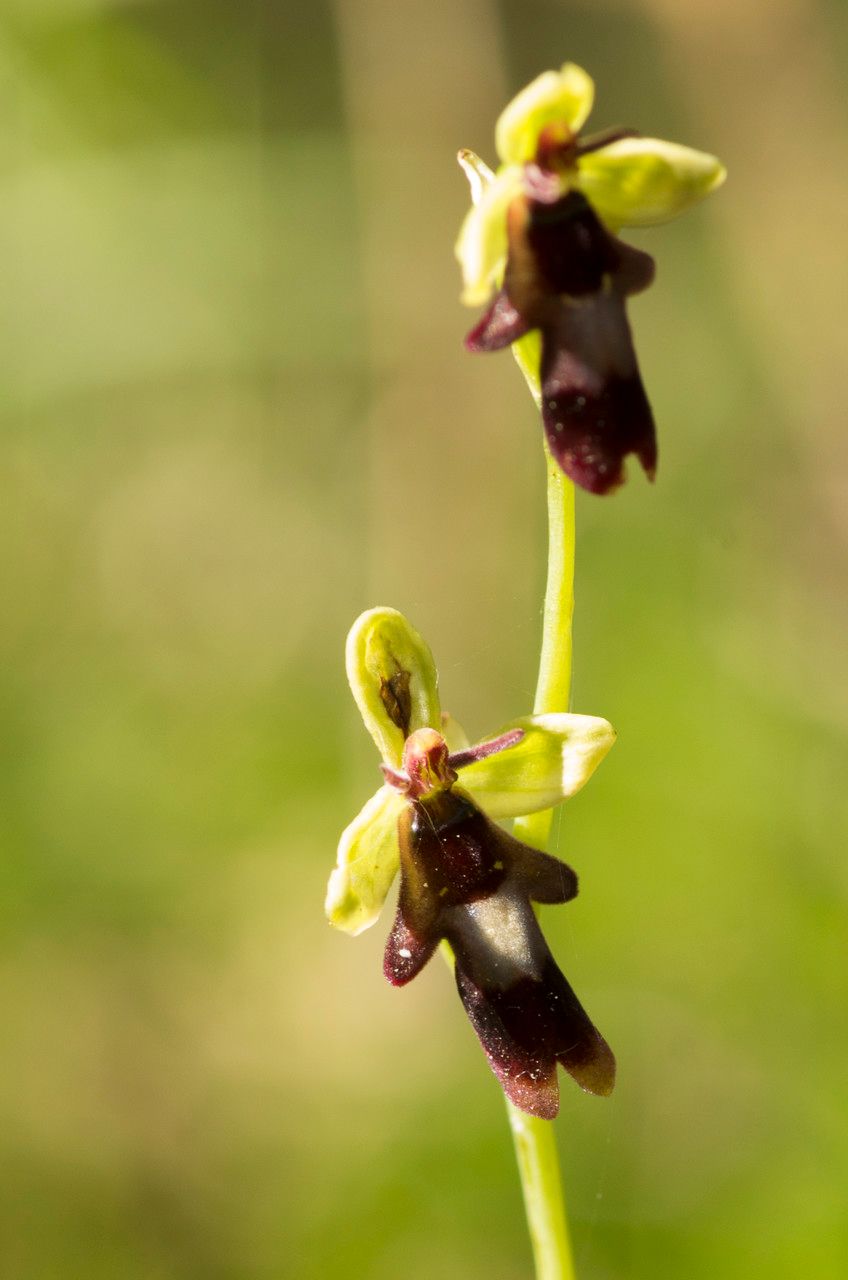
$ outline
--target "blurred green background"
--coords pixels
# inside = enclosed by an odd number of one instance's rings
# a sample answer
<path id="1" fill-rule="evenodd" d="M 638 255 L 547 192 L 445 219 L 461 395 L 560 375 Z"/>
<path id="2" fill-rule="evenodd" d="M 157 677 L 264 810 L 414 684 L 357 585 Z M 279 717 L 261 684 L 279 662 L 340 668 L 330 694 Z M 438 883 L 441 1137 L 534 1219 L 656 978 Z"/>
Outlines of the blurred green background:
<path id="1" fill-rule="evenodd" d="M 581 874 L 581 898 L 545 916 L 554 951 L 620 1058 L 619 1086 L 608 1104 L 564 1084 L 559 1135 L 583 1280 L 844 1277 L 848 1272 L 846 812 L 848 453 L 845 422 L 848 9 L 836 0 L 427 0 L 315 0 L 5 0 L 0 35 L 0 579 L 0 877 L 0 1275 L 6 1280 L 521 1279 L 531 1270 L 502 1099 L 441 965 L 401 993 L 380 974 L 383 925 L 354 942 L 325 926 L 321 903 L 339 832 L 377 784 L 376 758 L 343 681 L 342 644 L 353 616 L 374 603 L 403 608 L 433 644 L 446 705 L 476 735 L 529 708 L 535 677 L 545 537 L 540 428 L 509 356 L 466 357 L 452 243 L 468 197 L 453 154 L 463 144 L 493 160 L 493 120 L 512 92 L 543 69 L 573 58 L 597 77 L 596 128 L 621 122 L 721 154 L 732 175 L 724 192 L 679 222 L 632 238 L 658 257 L 658 284 L 630 309 L 660 432 L 661 468 L 654 489 L 637 472 L 611 501 L 580 497 L 574 709 L 609 716 L 621 735 L 614 751 L 559 824 L 559 850 Z"/>

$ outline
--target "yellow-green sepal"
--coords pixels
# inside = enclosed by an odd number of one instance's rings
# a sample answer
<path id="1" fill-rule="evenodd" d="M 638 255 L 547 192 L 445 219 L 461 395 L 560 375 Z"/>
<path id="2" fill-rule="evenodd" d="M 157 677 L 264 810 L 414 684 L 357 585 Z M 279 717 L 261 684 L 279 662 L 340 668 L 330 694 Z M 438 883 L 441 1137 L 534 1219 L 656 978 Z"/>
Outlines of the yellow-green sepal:
<path id="1" fill-rule="evenodd" d="M 439 728 L 440 710 L 437 672 L 429 646 L 401 613 L 393 608 L 379 607 L 364 612 L 351 627 L 346 643 L 346 669 L 350 686 L 366 727 L 374 740 L 384 762 L 395 768 L 400 766 L 404 742 L 410 733 L 425 727 Z"/>
<path id="2" fill-rule="evenodd" d="M 463 281 L 462 301 L 466 306 L 484 305 L 502 281 L 508 252 L 507 231 L 507 211 L 511 202 L 522 191 L 522 171 L 520 167 L 506 166 L 486 181 L 481 162 L 472 167 L 468 160 L 461 158 L 460 162 L 471 183 L 473 203 L 463 221 L 455 247 L 455 254 L 461 268 Z"/>
<path id="3" fill-rule="evenodd" d="M 726 169 L 715 156 L 673 143 L 653 138 L 636 137 L 622 139 L 581 157 L 574 183 L 604 222 L 613 228 L 649 226 L 669 220 L 706 196 L 722 184 L 726 176 Z"/>
<path id="4" fill-rule="evenodd" d="M 543 73 L 517 94 L 502 112 L 496 124 L 495 140 L 498 156 L 505 165 L 522 165 L 531 161 L 535 156 L 541 131 L 548 125 L 564 126 L 573 136 L 577 134 L 590 114 L 594 98 L 594 82 L 582 68 L 572 63 L 565 63 L 558 72 L 551 70 Z"/>
<path id="5" fill-rule="evenodd" d="M 517 728 L 524 730 L 522 739 L 511 747 L 463 767 L 459 772 L 458 784 L 468 792 L 486 813 L 495 818 L 518 817 L 553 807 L 579 790 L 590 777 L 615 740 L 615 731 L 604 718 L 567 713 L 525 717 L 512 721 L 493 738 Z"/>
<path id="6" fill-rule="evenodd" d="M 376 922 L 399 867 L 398 819 L 406 803 L 403 797 L 385 785 L 371 798 L 353 821 L 345 828 L 338 845 L 337 864 L 330 877 L 325 904 L 326 915 L 332 925 L 352 935 L 358 934 Z"/>

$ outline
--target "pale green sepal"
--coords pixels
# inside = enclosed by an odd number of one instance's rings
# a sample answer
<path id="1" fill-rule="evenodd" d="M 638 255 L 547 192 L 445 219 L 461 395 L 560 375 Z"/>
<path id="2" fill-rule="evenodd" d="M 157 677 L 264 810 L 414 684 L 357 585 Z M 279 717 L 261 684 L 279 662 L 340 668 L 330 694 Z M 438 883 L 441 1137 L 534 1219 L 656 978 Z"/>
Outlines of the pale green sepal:
<path id="1" fill-rule="evenodd" d="M 497 736 L 517 727 L 524 729 L 524 737 L 515 745 L 459 770 L 458 785 L 470 792 L 473 798 L 488 815 L 497 818 L 517 817 L 550 808 L 572 795 L 582 787 L 613 744 L 616 735 L 611 725 L 603 718 L 565 713 L 554 713 L 517 719 L 499 730 Z"/>
<path id="2" fill-rule="evenodd" d="M 443 711 L 441 733 L 451 754 L 467 749 L 471 744 L 461 724 L 449 713 Z"/>
<path id="3" fill-rule="evenodd" d="M 594 84 L 591 78 L 583 69 L 572 63 L 565 63 L 558 72 L 553 70 L 543 73 L 521 91 L 505 108 L 498 119 L 495 132 L 496 150 L 504 164 L 522 165 L 534 159 L 541 130 L 551 123 L 563 124 L 573 134 L 577 134 L 588 117 L 592 108 L 594 96 Z"/>
<path id="4" fill-rule="evenodd" d="M 425 641 L 400 612 L 392 608 L 378 607 L 363 613 L 352 626 L 346 643 L 346 669 L 350 686 L 366 726 L 377 746 L 384 761 L 396 768 L 400 766 L 404 742 L 408 734 L 424 727 L 439 728 L 440 712 L 437 674 L 431 651 Z M 395 690 L 408 691 L 409 714 L 407 723 L 403 725 L 399 716 L 392 718 L 390 708 L 395 698 L 389 682 L 394 682 Z"/>
<path id="5" fill-rule="evenodd" d="M 466 215 L 455 246 L 455 255 L 461 267 L 463 280 L 462 303 L 471 306 L 483 305 L 502 281 L 508 251 L 507 230 L 507 211 L 511 201 L 522 192 L 522 169 L 510 166 L 501 169 L 491 182 L 480 186 L 478 198 Z"/>
<path id="6" fill-rule="evenodd" d="M 376 921 L 397 872 L 399 864 L 398 819 L 406 802 L 403 797 L 385 785 L 367 803 L 358 815 L 343 832 L 338 845 L 337 864 L 330 877 L 324 909 L 331 924 L 352 935 L 359 934 Z"/>
<path id="7" fill-rule="evenodd" d="M 657 139 L 637 137 L 619 140 L 580 159 L 575 184 L 586 197 L 600 217 L 613 228 L 648 226 L 669 220 L 710 193 L 724 182 L 727 171 L 716 157 L 687 147 Z"/>

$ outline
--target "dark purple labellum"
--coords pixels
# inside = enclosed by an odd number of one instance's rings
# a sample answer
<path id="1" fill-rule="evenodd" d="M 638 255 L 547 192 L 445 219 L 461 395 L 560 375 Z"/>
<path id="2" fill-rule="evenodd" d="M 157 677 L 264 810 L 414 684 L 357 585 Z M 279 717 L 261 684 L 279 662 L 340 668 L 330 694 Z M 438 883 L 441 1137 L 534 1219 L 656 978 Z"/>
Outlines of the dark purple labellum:
<path id="1" fill-rule="evenodd" d="M 624 457 L 635 452 L 650 479 L 656 471 L 657 451 L 653 418 L 640 376 L 625 307 L 626 298 L 648 287 L 655 276 L 652 257 L 622 242 L 606 230 L 583 196 L 574 191 L 550 203 L 521 195 L 508 210 L 509 253 L 503 288 L 465 341 L 473 352 L 500 349 L 534 328 L 542 331 L 541 385 L 543 421 L 550 450 L 565 472 L 580 486 L 594 493 L 608 493 L 624 480 Z"/>
<path id="2" fill-rule="evenodd" d="M 416 976 L 444 937 L 454 952 L 457 987 L 464 1006 L 502 1088 L 517 1107 L 548 1120 L 557 1114 L 559 1102 L 556 1068 L 559 1061 L 583 1089 L 602 1096 L 611 1093 L 615 1077 L 615 1059 L 553 960 L 531 904 L 570 901 L 577 894 L 577 877 L 565 863 L 519 842 L 496 826 L 458 789 L 448 789 L 411 802 L 399 821 L 401 884 L 396 919 L 385 950 L 384 971 L 390 983 L 400 986 Z"/>

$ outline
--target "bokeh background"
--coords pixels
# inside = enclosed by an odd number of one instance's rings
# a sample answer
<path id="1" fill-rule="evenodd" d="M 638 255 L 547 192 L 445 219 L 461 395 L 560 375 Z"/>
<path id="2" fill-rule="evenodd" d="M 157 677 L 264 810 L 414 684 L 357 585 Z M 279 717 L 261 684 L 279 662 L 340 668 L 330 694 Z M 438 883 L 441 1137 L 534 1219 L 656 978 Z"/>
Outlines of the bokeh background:
<path id="1" fill-rule="evenodd" d="M 5 0 L 0 37 L 1 670 L 0 1273 L 4 1280 L 520 1279 L 531 1269 L 501 1098 L 441 965 L 398 993 L 380 976 L 381 926 L 354 942 L 325 926 L 321 902 L 339 831 L 377 784 L 376 758 L 344 684 L 341 645 L 354 615 L 378 602 L 403 608 L 433 644 L 446 704 L 475 735 L 529 708 L 534 686 L 545 541 L 540 429 L 510 357 L 467 357 L 452 243 L 468 197 L 453 154 L 463 144 L 492 159 L 492 125 L 507 97 L 540 71 L 570 57 L 597 77 L 596 127 L 626 123 L 721 154 L 732 176 L 720 195 L 675 224 L 631 237 L 658 257 L 658 284 L 631 307 L 642 364 L 659 423 L 662 467 L 652 489 L 637 472 L 611 501 L 580 498 L 574 708 L 610 717 L 618 745 L 558 826 L 560 851 L 581 873 L 581 898 L 546 917 L 553 949 L 619 1056 L 621 1081 L 608 1104 L 565 1085 L 558 1129 L 583 1280 L 845 1277 L 848 1172 L 846 890 L 848 444 L 845 430 L 848 9 L 836 0 L 311 0 Z"/>

